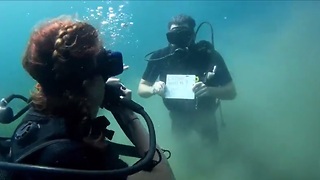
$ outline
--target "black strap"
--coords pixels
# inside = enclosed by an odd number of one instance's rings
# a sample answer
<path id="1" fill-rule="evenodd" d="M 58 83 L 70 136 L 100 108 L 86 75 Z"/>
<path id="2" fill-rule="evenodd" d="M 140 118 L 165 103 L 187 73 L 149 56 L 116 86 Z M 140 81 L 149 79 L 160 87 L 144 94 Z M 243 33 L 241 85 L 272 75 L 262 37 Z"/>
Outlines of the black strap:
<path id="1" fill-rule="evenodd" d="M 157 161 L 153 160 L 148 163 L 144 168 L 143 170 L 146 171 L 151 172 L 155 166 L 156 166 L 161 162 L 162 158 L 161 154 L 159 150 L 160 149 L 156 149 L 157 154 L 158 152 L 159 160 Z M 140 159 L 139 161 L 135 163 L 135 164 L 141 161 Z M 144 153 L 147 154 L 147 153 L 148 152 Z"/>
<path id="2" fill-rule="evenodd" d="M 121 155 L 128 156 L 132 157 L 141 158 L 141 157 L 138 153 L 135 147 L 127 145 L 115 143 L 114 142 L 110 142 L 108 143 L 112 144 L 117 153 L 118 153 Z M 52 140 L 44 143 L 26 152 L 19 158 L 14 162 L 20 162 L 27 157 L 32 154 L 50 145 L 57 143 L 61 143 L 70 142 L 71 144 L 71 140 L 69 139 L 55 139 L 57 140 Z"/>
<path id="3" fill-rule="evenodd" d="M 41 144 L 30 150 L 26 152 L 17 159 L 15 160 L 16 164 L 18 162 L 20 162 L 30 155 L 50 145 L 57 143 L 71 142 L 71 140 L 67 139 L 57 139 L 55 140 L 48 141 L 46 142 Z"/>

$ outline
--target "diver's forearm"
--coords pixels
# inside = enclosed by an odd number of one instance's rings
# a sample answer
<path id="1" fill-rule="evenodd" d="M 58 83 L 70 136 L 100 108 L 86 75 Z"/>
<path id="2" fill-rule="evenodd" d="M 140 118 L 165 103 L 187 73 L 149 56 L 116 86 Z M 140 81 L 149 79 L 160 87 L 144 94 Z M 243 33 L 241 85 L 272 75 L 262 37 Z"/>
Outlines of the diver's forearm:
<path id="1" fill-rule="evenodd" d="M 230 85 L 226 85 L 228 86 L 214 87 L 209 87 L 209 89 L 211 96 L 212 96 L 219 99 L 224 100 L 231 100 L 235 99 L 236 95 L 237 94 L 235 89 L 234 86 Z"/>
<path id="2" fill-rule="evenodd" d="M 129 126 L 130 133 L 132 138 L 131 137 L 132 142 L 136 147 L 139 152 L 140 155 L 144 156 L 145 154 L 149 149 L 150 144 L 149 139 L 149 135 L 145 128 L 143 126 L 139 119 L 134 119 Z M 158 154 L 155 154 L 155 158 L 158 159 Z M 161 149 L 160 148 L 157 144 L 157 149 Z"/>
<path id="3" fill-rule="evenodd" d="M 153 92 L 153 87 L 151 86 L 149 86 L 145 84 L 140 84 L 138 89 L 138 93 L 140 97 L 147 98 L 148 98 L 154 95 Z"/>

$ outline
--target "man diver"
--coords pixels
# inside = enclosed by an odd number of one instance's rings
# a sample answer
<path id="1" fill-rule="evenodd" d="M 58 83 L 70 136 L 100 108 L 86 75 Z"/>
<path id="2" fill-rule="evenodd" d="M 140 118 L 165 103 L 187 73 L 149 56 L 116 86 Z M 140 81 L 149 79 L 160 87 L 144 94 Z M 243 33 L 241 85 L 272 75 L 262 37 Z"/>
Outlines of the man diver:
<path id="1" fill-rule="evenodd" d="M 194 19 L 187 15 L 181 14 L 174 17 L 168 24 L 168 28 L 167 39 L 170 44 L 166 47 L 153 52 L 140 81 L 138 89 L 138 94 L 144 98 L 148 98 L 154 95 L 158 95 L 162 97 L 164 105 L 169 111 L 172 129 L 173 134 L 180 139 L 190 132 L 194 130 L 200 135 L 201 139 L 214 146 L 219 141 L 217 124 L 215 114 L 216 109 L 219 105 L 220 100 L 233 100 L 236 96 L 236 89 L 230 74 L 222 56 L 214 49 L 213 43 L 206 41 L 195 42 L 196 36 L 195 27 L 196 23 Z M 189 88 L 194 92 L 195 99 L 182 99 L 166 98 L 167 86 L 166 88 L 167 75 L 196 75 L 194 86 Z"/>

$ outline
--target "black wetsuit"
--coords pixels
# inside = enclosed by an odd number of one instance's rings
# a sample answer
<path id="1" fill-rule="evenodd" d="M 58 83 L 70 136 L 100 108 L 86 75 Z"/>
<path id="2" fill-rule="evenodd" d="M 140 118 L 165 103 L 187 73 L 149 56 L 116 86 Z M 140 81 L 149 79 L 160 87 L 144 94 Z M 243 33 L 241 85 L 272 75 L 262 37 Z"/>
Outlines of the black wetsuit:
<path id="1" fill-rule="evenodd" d="M 11 141 L 11 152 L 10 161 L 13 162 L 54 167 L 58 167 L 88 170 L 109 170 L 123 168 L 128 166 L 126 163 L 119 159 L 119 155 L 114 151 L 111 146 L 102 151 L 86 144 L 79 139 L 75 139 L 70 137 L 67 132 L 64 119 L 60 118 L 46 116 L 31 109 L 18 126 L 13 135 Z M 40 174 L 29 172 L 24 173 L 13 173 L 12 179 L 22 179 L 26 180 L 45 179 L 67 179 L 71 178 L 62 174 L 58 175 L 50 174 Z M 72 176 L 72 178 L 79 179 L 109 179 L 105 177 L 99 177 L 89 178 L 81 176 L 78 177 Z M 50 143 L 42 148 L 29 154 L 28 152 L 30 152 L 44 144 L 45 143 Z M 127 177 L 123 177 L 119 178 L 110 178 L 113 179 L 119 179 L 123 180 Z M 53 142 L 56 140 L 60 142 Z"/>
<path id="2" fill-rule="evenodd" d="M 187 55 L 180 55 L 178 56 L 174 55 L 164 59 L 156 61 L 149 61 L 142 77 L 142 78 L 152 84 L 158 79 L 166 83 L 166 78 L 168 74 L 189 74 L 198 76 L 200 81 L 204 81 L 205 79 L 204 73 L 211 71 L 215 65 L 216 69 L 214 77 L 210 79 L 206 82 L 206 85 L 211 86 L 222 86 L 232 81 L 229 71 L 221 55 L 216 51 L 212 49 L 200 49 L 202 48 L 195 45 L 190 47 Z M 173 133 L 183 136 L 185 136 L 188 131 L 193 130 L 198 131 L 203 138 L 208 139 L 213 142 L 217 142 L 218 137 L 216 121 L 214 113 L 217 107 L 216 98 L 203 97 L 196 100 L 170 99 L 163 98 L 164 105 L 170 112 L 170 116 L 172 120 L 172 127 Z M 167 55 L 174 51 L 169 45 L 168 47 L 155 51 L 149 59 L 158 59 Z"/>

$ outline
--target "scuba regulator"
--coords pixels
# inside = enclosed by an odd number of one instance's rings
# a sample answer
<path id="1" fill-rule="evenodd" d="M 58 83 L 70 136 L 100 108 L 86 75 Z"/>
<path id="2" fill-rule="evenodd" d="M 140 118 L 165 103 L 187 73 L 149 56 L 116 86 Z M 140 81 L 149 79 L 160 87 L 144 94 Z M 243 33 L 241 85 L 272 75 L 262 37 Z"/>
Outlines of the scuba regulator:
<path id="1" fill-rule="evenodd" d="M 153 122 L 142 106 L 132 100 L 129 100 L 123 97 L 122 91 L 120 89 L 121 84 L 119 85 L 113 86 L 106 84 L 105 87 L 105 93 L 107 98 L 105 98 L 101 107 L 110 111 L 114 116 L 118 123 L 121 121 L 117 115 L 112 111 L 112 107 L 117 106 L 123 106 L 128 108 L 141 115 L 145 119 L 149 134 L 149 149 L 143 158 L 139 157 L 135 152 L 129 153 L 123 155 L 133 156 L 131 157 L 142 158 L 130 167 L 112 170 L 81 170 L 41 166 L 8 162 L 0 161 L 0 170 L 17 171 L 23 171 L 39 173 L 43 172 L 46 173 L 50 173 L 71 175 L 90 176 L 102 176 L 106 177 L 127 176 L 134 174 L 142 170 L 150 170 L 156 165 L 153 159 L 154 153 L 159 152 L 156 148 L 156 137 Z M 0 124 L 9 124 L 13 122 L 29 110 L 32 104 L 31 100 L 21 95 L 13 94 L 5 98 L 0 101 Z M 98 67 L 97 72 L 102 75 L 105 80 L 113 76 L 117 76 L 123 72 L 123 63 L 122 54 L 119 52 L 108 51 L 103 48 L 97 59 Z M 14 99 L 20 99 L 27 103 L 27 105 L 15 115 L 11 107 L 7 105 Z M 124 149 L 135 151 L 134 147 L 120 144 L 112 143 Z M 169 152 L 169 158 L 171 153 L 167 150 L 162 150 Z M 8 140 L 10 138 L 0 138 Z"/>

